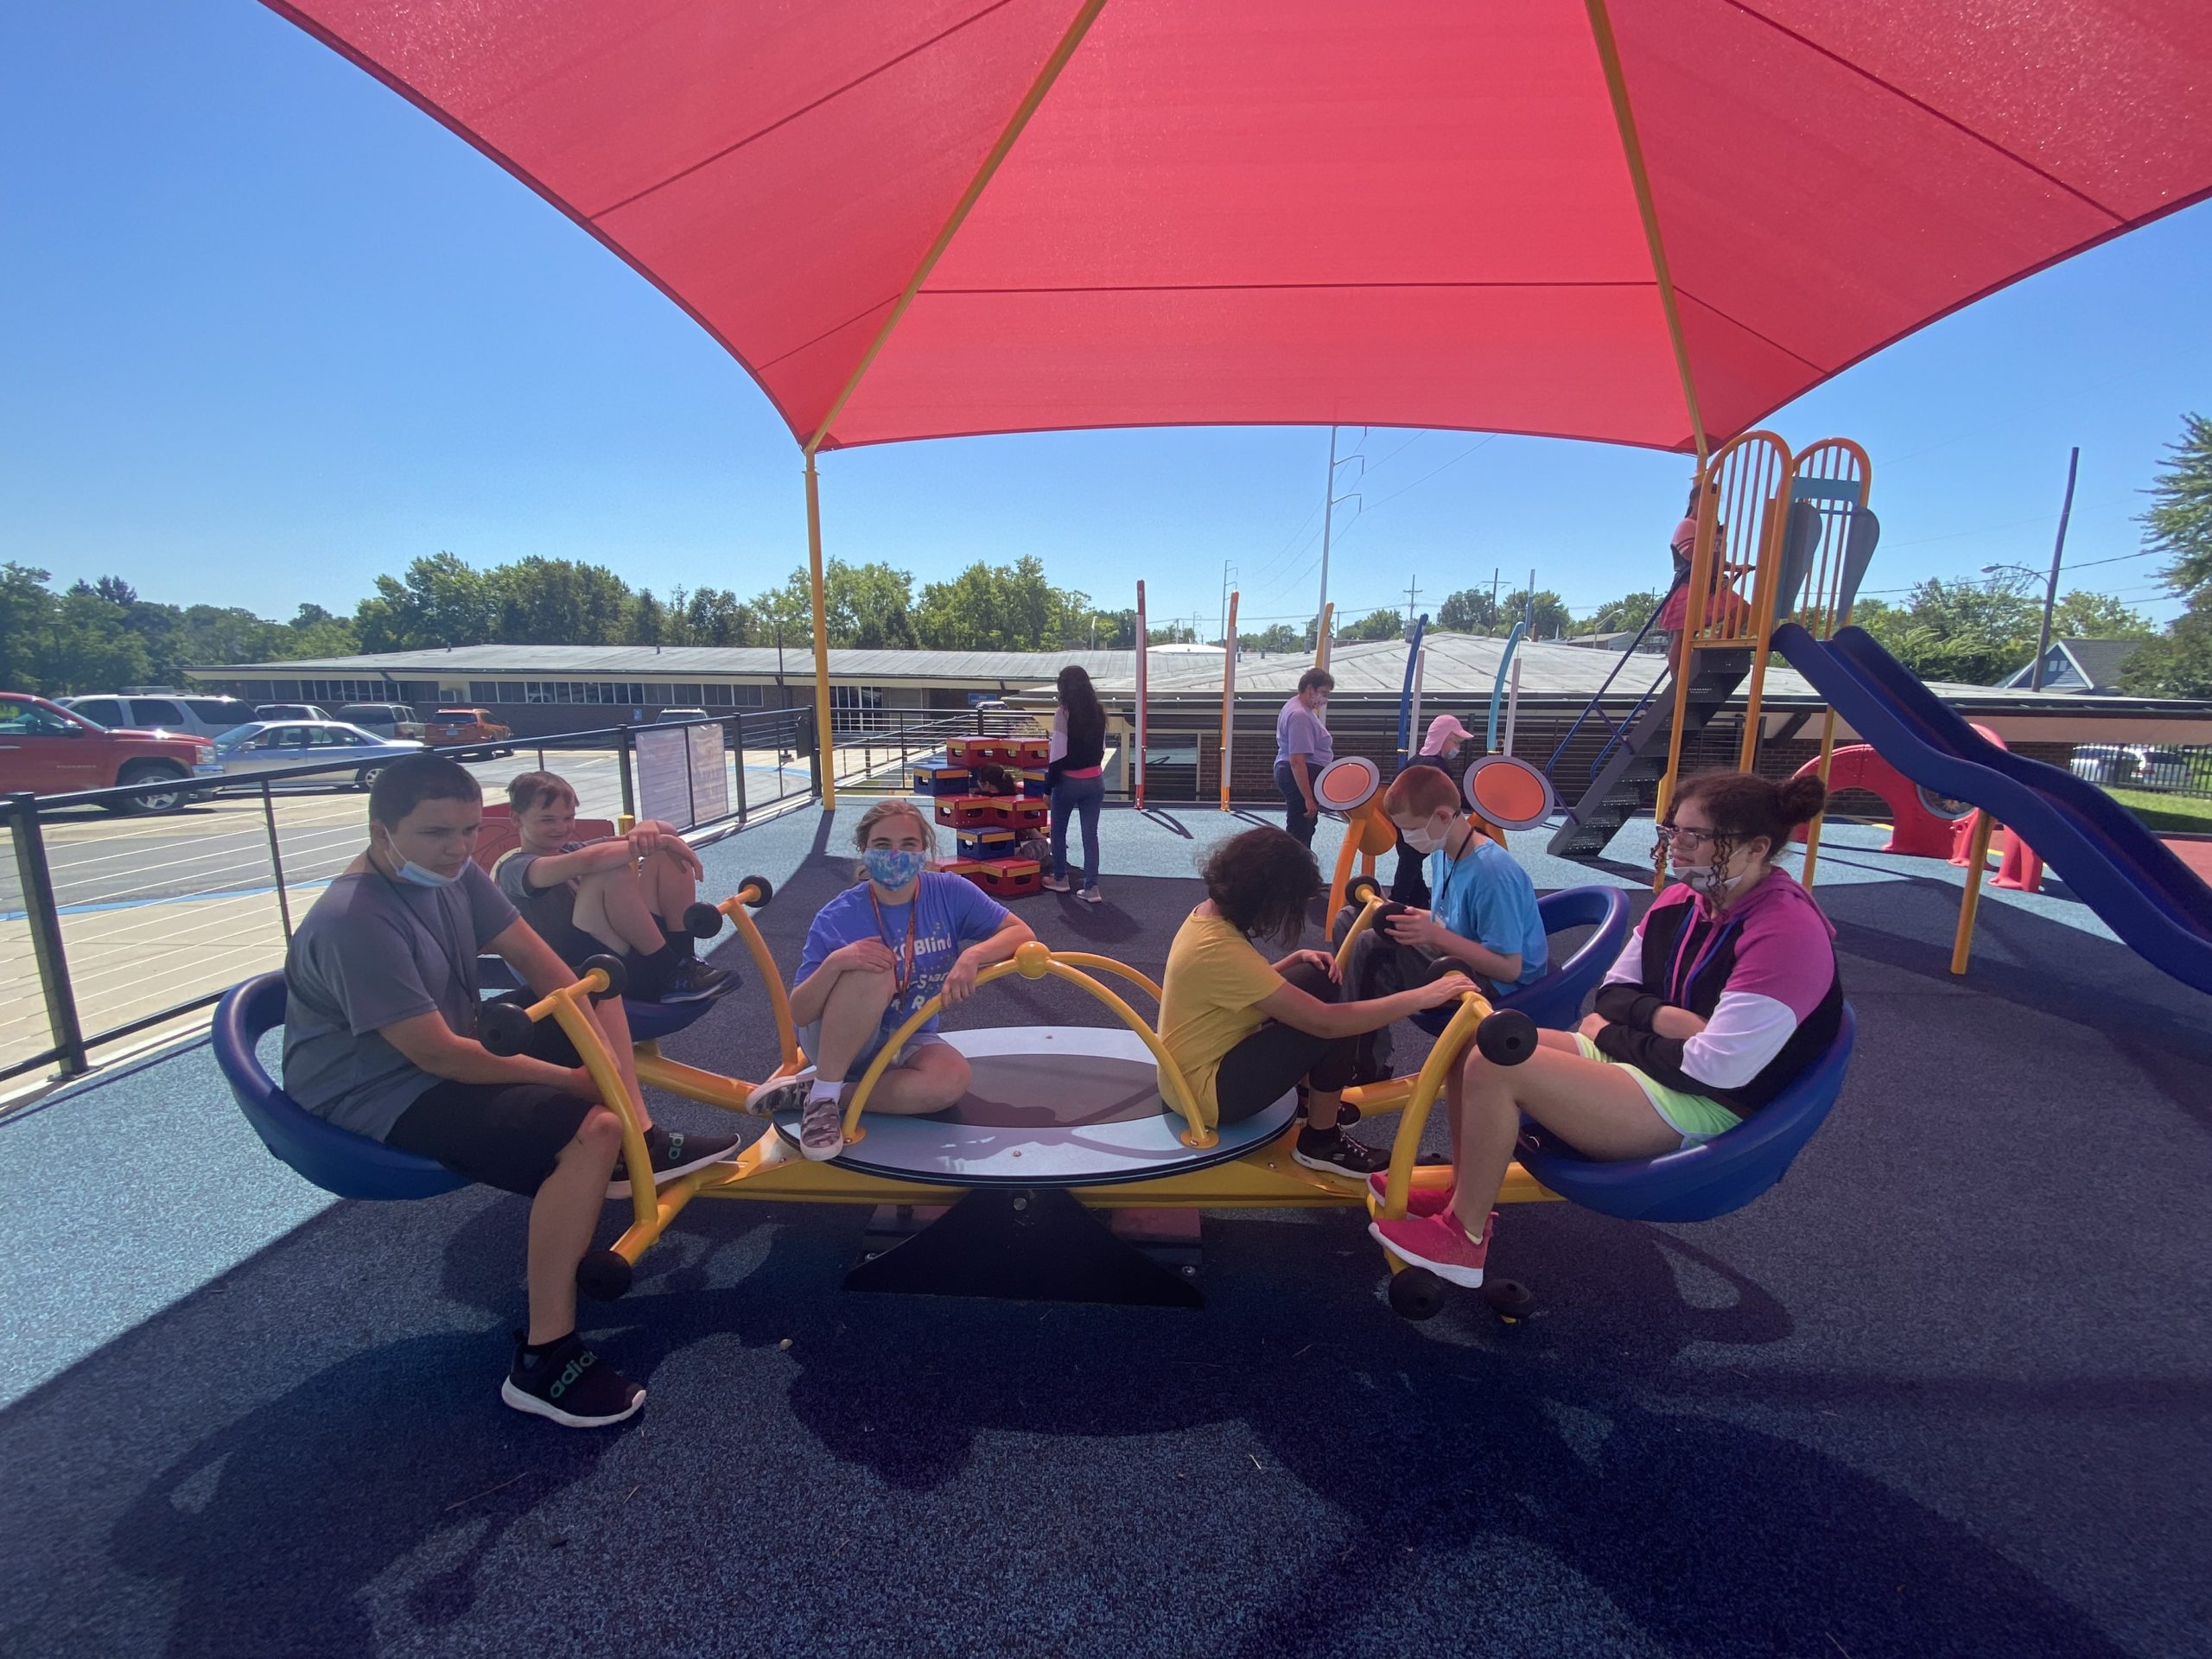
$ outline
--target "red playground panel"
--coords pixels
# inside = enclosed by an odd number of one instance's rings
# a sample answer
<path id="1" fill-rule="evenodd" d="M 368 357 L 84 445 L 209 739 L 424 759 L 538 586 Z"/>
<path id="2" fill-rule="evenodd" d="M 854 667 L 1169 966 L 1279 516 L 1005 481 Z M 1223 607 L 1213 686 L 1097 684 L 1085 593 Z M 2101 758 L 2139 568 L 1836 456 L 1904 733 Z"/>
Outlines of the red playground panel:
<path id="1" fill-rule="evenodd" d="M 1042 737 L 1022 737 L 1011 740 L 1014 761 L 1021 766 L 1040 768 L 1046 766 L 1049 760 L 1049 739 Z"/>
<path id="2" fill-rule="evenodd" d="M 1957 819 L 1937 816 L 1925 806 L 1917 787 L 1867 744 L 1853 744 L 1838 748 L 1833 755 L 1828 787 L 1831 793 L 1848 789 L 1864 790 L 1879 795 L 1889 807 L 1892 826 L 1891 837 L 1881 850 L 1891 854 L 1951 859 Z M 1811 776 L 1817 772 L 1817 762 L 1808 762 L 1795 776 Z M 2002 741 L 1986 728 L 1976 726 L 1975 730 L 1999 747 Z M 1793 833 L 1793 840 L 1806 839 L 1802 825 Z"/>
<path id="3" fill-rule="evenodd" d="M 1049 803 L 1044 800 L 1026 797 L 997 798 L 995 804 L 998 823 L 1014 829 L 1040 828 L 1048 824 L 1050 813 Z"/>
<path id="4" fill-rule="evenodd" d="M 990 825 L 998 822 L 998 805 L 995 797 L 963 796 L 938 796 L 935 804 L 936 822 L 958 830 Z"/>
<path id="5" fill-rule="evenodd" d="M 985 859 L 971 877 L 987 893 L 1001 899 L 1022 897 L 1042 890 L 1042 866 L 1038 861 L 1014 858 Z"/>

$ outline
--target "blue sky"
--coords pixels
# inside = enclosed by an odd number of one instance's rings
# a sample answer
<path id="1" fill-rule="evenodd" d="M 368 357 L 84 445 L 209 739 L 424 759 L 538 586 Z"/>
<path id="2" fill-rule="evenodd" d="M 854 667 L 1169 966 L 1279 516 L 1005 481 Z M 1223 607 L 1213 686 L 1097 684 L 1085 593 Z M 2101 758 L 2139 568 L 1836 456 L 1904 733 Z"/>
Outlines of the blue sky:
<path id="1" fill-rule="evenodd" d="M 667 302 L 520 185 L 305 35 L 249 0 L 86 3 L 0 11 L 0 209 L 9 230 L 0 264 L 0 556 L 51 569 L 58 582 L 114 572 L 156 600 L 240 604 L 283 617 L 304 601 L 347 609 L 378 575 L 442 548 L 481 565 L 537 553 L 607 562 L 636 586 L 769 587 L 805 554 L 798 449 L 746 375 Z M 2067 555 L 2079 581 L 2169 618 L 2133 515 L 2183 410 L 2212 409 L 2202 274 L 2212 266 L 2212 203 L 2052 269 L 1905 341 L 1784 410 L 1771 423 L 1796 444 L 1838 432 L 1870 448 L 1885 537 L 1870 590 L 2001 562 L 2047 564 L 2069 444 L 2084 452 Z M 1145 577 L 1154 614 L 1217 618 L 1224 561 L 1237 566 L 1246 626 L 1312 614 L 1325 429 L 1217 429 L 1031 435 L 874 448 L 823 457 L 825 537 L 836 556 L 889 560 L 924 581 L 1033 551 L 1056 581 L 1122 606 Z M 1379 429 L 1367 435 L 1363 512 L 1340 507 L 1331 595 L 1352 613 L 1405 599 L 1528 573 L 1581 608 L 1659 580 L 1688 469 L 1681 458 L 1564 442 Z"/>

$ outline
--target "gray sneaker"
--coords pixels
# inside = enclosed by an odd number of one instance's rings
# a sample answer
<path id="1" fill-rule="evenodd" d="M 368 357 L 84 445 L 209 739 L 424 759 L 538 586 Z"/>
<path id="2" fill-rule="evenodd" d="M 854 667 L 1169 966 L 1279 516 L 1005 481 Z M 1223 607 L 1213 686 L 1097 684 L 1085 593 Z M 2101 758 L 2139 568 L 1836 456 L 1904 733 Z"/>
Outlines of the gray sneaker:
<path id="1" fill-rule="evenodd" d="M 800 1149 L 807 1159 L 818 1161 L 835 1159 L 843 1151 L 843 1107 L 836 1096 L 809 1096 L 802 1109 L 799 1133 Z"/>

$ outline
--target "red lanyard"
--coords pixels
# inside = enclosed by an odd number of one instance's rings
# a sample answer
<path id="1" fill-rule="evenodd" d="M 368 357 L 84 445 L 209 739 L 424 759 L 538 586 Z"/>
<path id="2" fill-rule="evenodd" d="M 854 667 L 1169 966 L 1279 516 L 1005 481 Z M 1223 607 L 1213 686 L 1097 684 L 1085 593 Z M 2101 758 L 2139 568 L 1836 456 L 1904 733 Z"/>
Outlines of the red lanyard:
<path id="1" fill-rule="evenodd" d="M 896 969 L 895 991 L 902 995 L 914 975 L 916 925 L 918 909 L 919 883 L 910 903 L 902 964 Z M 893 945 L 885 926 L 873 882 L 868 889 L 879 938 L 893 952 L 895 960 L 899 955 L 899 948 Z"/>

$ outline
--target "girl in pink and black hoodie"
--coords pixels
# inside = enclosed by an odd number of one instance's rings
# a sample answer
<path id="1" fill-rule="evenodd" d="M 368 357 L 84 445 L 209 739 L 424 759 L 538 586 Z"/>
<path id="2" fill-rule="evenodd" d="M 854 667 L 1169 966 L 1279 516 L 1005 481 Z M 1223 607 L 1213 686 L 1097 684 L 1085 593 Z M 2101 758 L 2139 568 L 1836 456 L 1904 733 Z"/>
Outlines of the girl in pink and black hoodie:
<path id="1" fill-rule="evenodd" d="M 1594 1012 L 1576 1033 L 1541 1032 L 1540 1050 L 1520 1066 L 1493 1065 L 1472 1049 L 1450 1083 L 1456 1181 L 1451 1188 L 1416 1192 L 1404 1220 L 1373 1223 L 1370 1231 L 1400 1257 L 1462 1286 L 1480 1286 L 1495 1214 L 1491 1206 L 1511 1160 L 1523 1113 L 1593 1160 L 1634 1160 L 1659 1156 L 1724 1133 L 1774 1098 L 1835 1040 L 1843 1001 L 1829 924 L 1809 894 L 1775 863 L 1795 827 L 1818 813 L 1826 792 L 1814 778 L 1778 785 L 1746 772 L 1713 771 L 1684 781 L 1659 829 L 1654 860 L 1670 860 L 1677 880 L 1654 902 L 1597 994 Z"/>

